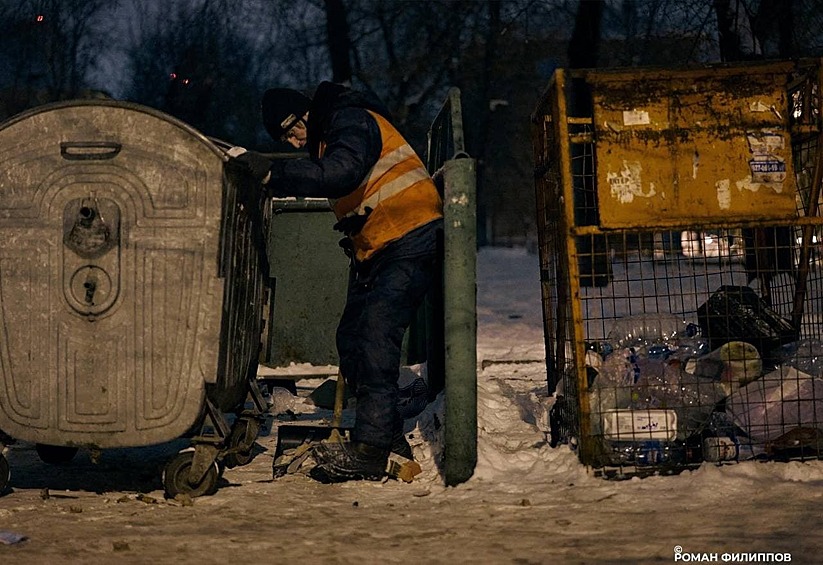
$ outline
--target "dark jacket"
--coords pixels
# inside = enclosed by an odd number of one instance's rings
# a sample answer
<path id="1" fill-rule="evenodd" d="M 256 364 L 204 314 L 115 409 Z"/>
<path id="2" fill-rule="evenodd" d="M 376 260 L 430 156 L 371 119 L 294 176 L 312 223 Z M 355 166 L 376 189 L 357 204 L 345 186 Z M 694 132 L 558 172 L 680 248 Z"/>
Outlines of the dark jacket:
<path id="1" fill-rule="evenodd" d="M 312 100 L 307 127 L 307 149 L 311 158 L 280 161 L 272 170 L 272 176 L 267 186 L 269 195 L 277 197 L 288 196 L 326 198 L 341 198 L 356 189 L 379 158 L 382 146 L 380 131 L 376 121 L 366 110 L 374 111 L 390 120 L 389 113 L 379 101 L 363 93 L 351 90 L 335 83 L 323 82 L 318 87 Z"/>

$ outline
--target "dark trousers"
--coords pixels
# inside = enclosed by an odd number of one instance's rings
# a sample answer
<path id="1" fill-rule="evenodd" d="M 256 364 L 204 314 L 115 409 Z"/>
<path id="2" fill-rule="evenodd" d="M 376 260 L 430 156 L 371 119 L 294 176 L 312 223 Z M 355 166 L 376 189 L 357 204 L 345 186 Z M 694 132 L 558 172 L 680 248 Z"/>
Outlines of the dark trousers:
<path id="1" fill-rule="evenodd" d="M 419 242 L 401 240 L 392 244 L 391 250 L 356 268 L 349 282 L 347 301 L 337 332 L 337 342 L 341 373 L 356 397 L 357 405 L 352 439 L 380 448 L 391 448 L 393 437 L 402 433 L 403 422 L 397 410 L 399 369 L 404 335 L 432 283 L 436 258 L 433 232 L 419 234 L 432 238 L 431 249 L 421 253 Z"/>

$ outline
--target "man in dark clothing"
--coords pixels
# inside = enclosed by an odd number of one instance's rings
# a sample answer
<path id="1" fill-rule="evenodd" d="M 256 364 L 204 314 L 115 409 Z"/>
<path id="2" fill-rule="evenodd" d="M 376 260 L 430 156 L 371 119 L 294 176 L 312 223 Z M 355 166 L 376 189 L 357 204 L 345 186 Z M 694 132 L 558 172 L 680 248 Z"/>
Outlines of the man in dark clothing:
<path id="1" fill-rule="evenodd" d="M 403 420 L 398 409 L 398 382 L 403 336 L 434 278 L 436 255 L 436 231 L 442 228 L 442 203 L 435 186 L 418 156 L 390 122 L 389 114 L 377 100 L 337 84 L 322 82 L 311 100 L 295 90 L 273 89 L 266 92 L 262 101 L 263 121 L 270 135 L 309 152 L 309 158 L 273 161 L 258 153 L 244 152 L 232 160 L 262 182 L 269 196 L 329 197 L 338 220 L 334 228 L 346 234 L 345 246 L 353 261 L 346 305 L 336 332 L 341 374 L 353 391 L 357 401 L 352 442 L 321 444 L 315 450 L 314 478 L 330 482 L 365 479 L 380 480 L 384 475 L 390 450 L 411 459 L 411 450 L 403 434 Z"/>

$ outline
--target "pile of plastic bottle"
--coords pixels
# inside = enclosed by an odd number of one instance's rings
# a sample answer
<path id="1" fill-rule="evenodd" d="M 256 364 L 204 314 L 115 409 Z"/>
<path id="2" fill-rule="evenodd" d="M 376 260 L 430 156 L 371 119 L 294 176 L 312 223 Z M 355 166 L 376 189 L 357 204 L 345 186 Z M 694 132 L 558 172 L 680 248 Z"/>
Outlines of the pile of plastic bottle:
<path id="1" fill-rule="evenodd" d="M 616 319 L 605 341 L 587 344 L 586 362 L 590 377 L 589 396 L 591 431 L 602 446 L 602 458 L 605 465 L 685 466 L 706 461 L 735 461 L 770 456 L 774 442 L 793 430 L 823 427 L 823 341 L 806 339 L 786 345 L 768 357 L 779 362 L 765 364 L 757 347 L 745 341 L 731 341 L 712 351 L 698 324 L 688 322 L 678 315 L 665 313 Z"/>

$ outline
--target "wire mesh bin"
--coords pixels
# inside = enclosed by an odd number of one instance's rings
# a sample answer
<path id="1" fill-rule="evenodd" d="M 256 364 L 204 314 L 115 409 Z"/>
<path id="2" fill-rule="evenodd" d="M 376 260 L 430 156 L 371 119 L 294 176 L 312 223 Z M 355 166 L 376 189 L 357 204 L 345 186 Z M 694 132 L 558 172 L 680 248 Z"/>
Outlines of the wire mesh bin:
<path id="1" fill-rule="evenodd" d="M 820 144 L 820 63 L 816 60 L 665 70 L 649 69 L 556 71 L 533 116 L 536 196 L 548 386 L 557 399 L 551 414 L 552 445 L 567 443 L 578 450 L 581 461 L 607 477 L 681 470 L 708 461 L 819 458 L 823 448 L 823 228 L 818 206 L 823 161 Z"/>

